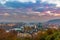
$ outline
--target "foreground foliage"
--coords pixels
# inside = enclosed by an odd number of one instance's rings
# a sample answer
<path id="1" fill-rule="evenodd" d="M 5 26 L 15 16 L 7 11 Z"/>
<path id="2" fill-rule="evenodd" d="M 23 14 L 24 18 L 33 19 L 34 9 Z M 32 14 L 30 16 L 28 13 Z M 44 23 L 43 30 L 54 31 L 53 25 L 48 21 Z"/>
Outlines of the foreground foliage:
<path id="1" fill-rule="evenodd" d="M 35 33 L 29 34 L 32 36 L 30 37 L 19 37 L 17 36 L 17 32 L 15 31 L 6 32 L 4 29 L 0 29 L 0 40 L 60 40 L 60 30 L 58 29 L 59 30 L 54 29 L 50 29 L 42 31 L 41 30 Z"/>

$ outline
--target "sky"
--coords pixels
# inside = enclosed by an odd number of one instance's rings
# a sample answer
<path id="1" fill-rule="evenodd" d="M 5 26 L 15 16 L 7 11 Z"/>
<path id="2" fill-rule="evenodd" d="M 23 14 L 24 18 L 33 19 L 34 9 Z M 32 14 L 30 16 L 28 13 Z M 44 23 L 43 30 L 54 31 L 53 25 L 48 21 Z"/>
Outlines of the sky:
<path id="1" fill-rule="evenodd" d="M 44 22 L 55 19 L 60 19 L 60 0 L 0 0 L 0 21 L 3 21 L 1 22 L 5 21 L 8 22 L 6 21 L 17 22 Z M 40 4 L 37 3 L 36 5 L 36 1 L 40 1 Z M 31 2 L 33 3 L 28 3 Z M 34 6 L 34 4 L 35 4 L 35 5 Z M 24 8 L 25 8 L 25 9 L 24 10 Z M 2 10 L 1 11 L 1 9 L 2 9 Z M 9 9 L 11 10 L 8 10 Z"/>

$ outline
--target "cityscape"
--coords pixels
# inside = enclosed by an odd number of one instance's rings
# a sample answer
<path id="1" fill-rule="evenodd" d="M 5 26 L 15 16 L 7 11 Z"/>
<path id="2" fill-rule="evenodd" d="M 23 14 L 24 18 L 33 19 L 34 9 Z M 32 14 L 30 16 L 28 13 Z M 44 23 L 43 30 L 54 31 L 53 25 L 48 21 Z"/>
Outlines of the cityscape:
<path id="1" fill-rule="evenodd" d="M 60 40 L 60 0 L 0 0 L 0 40 Z"/>

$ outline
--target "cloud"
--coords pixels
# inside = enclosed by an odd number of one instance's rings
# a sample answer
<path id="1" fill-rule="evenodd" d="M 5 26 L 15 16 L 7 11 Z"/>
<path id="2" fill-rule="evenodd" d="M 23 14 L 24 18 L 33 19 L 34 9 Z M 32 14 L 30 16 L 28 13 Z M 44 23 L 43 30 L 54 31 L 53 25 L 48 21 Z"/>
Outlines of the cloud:
<path id="1" fill-rule="evenodd" d="M 46 15 L 48 14 L 49 16 L 60 17 L 60 13 L 53 13 L 50 11 L 46 11 L 47 14 Z"/>
<path id="2" fill-rule="evenodd" d="M 22 2 L 31 2 L 36 3 L 36 0 L 0 0 L 1 5 L 2 4 L 4 4 L 8 1 L 11 2 L 15 1 Z"/>
<path id="3" fill-rule="evenodd" d="M 53 3 L 51 4 L 56 4 L 56 7 L 60 7 L 60 0 L 42 0 L 42 2 Z"/>
<path id="4" fill-rule="evenodd" d="M 46 2 L 41 2 L 42 0 L 40 1 L 40 4 L 38 4 L 38 2 L 36 0 L 0 0 L 0 2 L 4 6 L 8 8 L 28 8 L 28 7 L 31 7 L 31 8 L 35 7 L 36 5 L 38 8 L 39 6 L 43 6 L 43 8 L 40 8 L 38 10 L 40 10 L 41 11 L 45 9 L 44 7 L 51 7 L 51 6 L 55 6 L 55 4 L 50 4 Z M 56 5 L 59 6 L 59 5 Z M 38 5 L 37 4 L 38 4 Z M 41 10 L 40 9 L 41 9 Z"/>
<path id="5" fill-rule="evenodd" d="M 35 0 L 18 0 L 16 1 L 25 2 L 31 2 L 35 3 L 37 1 Z"/>
<path id="6" fill-rule="evenodd" d="M 15 8 L 23 8 L 32 7 L 33 6 L 33 2 L 32 4 L 30 3 L 24 3 L 15 1 L 13 2 L 7 2 L 6 1 L 5 6 Z"/>
<path id="7" fill-rule="evenodd" d="M 45 16 L 50 17 L 54 16 L 52 17 L 60 17 L 60 13 L 54 12 L 53 13 L 53 9 L 52 11 L 48 11 L 42 12 L 37 12 L 33 11 L 27 12 L 27 15 L 25 16 L 29 16 L 28 15 L 33 17 L 34 18 L 36 17 L 34 16 L 39 17 L 44 17 Z"/>
<path id="8" fill-rule="evenodd" d="M 55 18 L 55 17 L 60 18 L 60 9 L 58 7 L 60 7 L 60 4 L 59 3 L 60 3 L 60 1 L 57 0 L 51 0 L 49 1 L 49 0 L 42 0 L 42 2 L 39 5 L 38 3 L 35 3 L 36 1 L 35 0 L 2 0 L 2 1 L 0 0 L 0 3 L 4 4 L 4 6 L 6 6 L 7 8 L 10 8 L 10 9 L 6 10 L 5 9 L 0 10 L 1 13 L 3 13 L 3 14 L 0 14 L 0 16 L 2 16 L 2 17 L 0 17 L 1 18 L 5 19 L 5 20 L 13 20 L 14 21 L 14 20 L 16 21 L 19 20 L 20 21 L 20 20 L 23 20 L 23 21 L 34 21 L 35 19 L 37 21 L 47 20 L 48 19 L 48 20 L 52 18 Z M 24 2 L 28 2 L 28 3 L 24 3 Z M 14 8 L 14 9 L 11 9 L 11 8 Z M 55 4 L 57 5 L 55 6 Z M 20 8 L 19 10 L 18 8 Z M 32 1 L 30 2 L 30 1 Z M 32 2 L 34 2 L 32 3 Z M 15 8 L 17 8 L 15 9 Z M 24 8 L 26 8 L 24 9 Z M 5 12 L 7 12 L 5 13 Z M 38 4 L 38 5 L 37 4 Z M 0 8 L 1 8 L 1 7 Z M 11 10 L 10 10 L 11 9 Z M 7 13 L 8 12 L 8 13 Z M 2 20 L 2 19 L 1 19 Z"/>
<path id="9" fill-rule="evenodd" d="M 10 16 L 10 14 L 8 13 L 3 13 L 5 14 L 0 14 L 0 16 Z"/>
<path id="10" fill-rule="evenodd" d="M 4 16 L 10 16 L 10 14 L 8 13 L 4 13 Z"/>
<path id="11" fill-rule="evenodd" d="M 1 5 L 2 4 L 5 4 L 8 0 L 0 0 Z"/>
<path id="12" fill-rule="evenodd" d="M 31 11 L 27 13 L 28 15 L 39 16 L 44 16 L 46 14 L 39 12 Z"/>
<path id="13" fill-rule="evenodd" d="M 7 2 L 15 2 L 13 1 L 20 2 L 24 2 L 22 3 L 27 2 L 31 2 L 36 3 L 36 0 L 0 0 L 1 5 L 2 4 L 5 4 Z M 42 0 L 39 2 L 44 3 L 44 2 L 47 3 L 52 4 L 50 3 L 55 4 L 56 4 L 56 7 L 60 7 L 60 0 L 49 0 L 51 1 L 47 0 Z"/>

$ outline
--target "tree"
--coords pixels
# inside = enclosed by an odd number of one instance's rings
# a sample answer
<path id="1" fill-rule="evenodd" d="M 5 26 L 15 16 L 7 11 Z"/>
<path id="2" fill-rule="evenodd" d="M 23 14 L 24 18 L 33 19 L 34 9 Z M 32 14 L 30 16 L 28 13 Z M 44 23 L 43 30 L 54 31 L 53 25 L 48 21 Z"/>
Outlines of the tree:
<path id="1" fill-rule="evenodd" d="M 15 31 L 13 31 L 7 32 L 2 29 L 0 29 L 0 40 L 16 40 L 17 36 Z"/>

